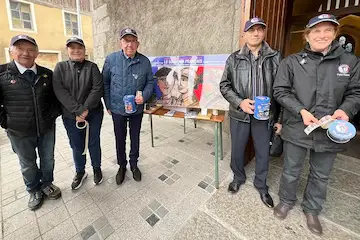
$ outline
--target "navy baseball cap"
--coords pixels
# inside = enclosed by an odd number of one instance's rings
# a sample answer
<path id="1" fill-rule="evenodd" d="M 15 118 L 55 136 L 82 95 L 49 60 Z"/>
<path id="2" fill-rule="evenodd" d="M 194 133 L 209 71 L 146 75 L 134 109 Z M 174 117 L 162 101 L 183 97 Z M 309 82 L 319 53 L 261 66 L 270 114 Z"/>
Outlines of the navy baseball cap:
<path id="1" fill-rule="evenodd" d="M 10 42 L 10 46 L 12 46 L 17 42 L 21 40 L 27 41 L 31 43 L 37 47 L 38 46 L 34 38 L 31 37 L 26 35 L 20 34 L 21 35 L 17 35 L 12 38 Z"/>
<path id="2" fill-rule="evenodd" d="M 82 39 L 81 39 L 77 37 L 73 37 L 69 38 L 66 42 L 66 46 L 68 47 L 70 43 L 77 43 L 85 47 L 85 45 Z"/>
<path id="3" fill-rule="evenodd" d="M 139 37 L 137 35 L 137 33 L 134 29 L 128 28 L 124 28 L 126 29 L 122 29 L 120 32 L 120 38 L 121 40 L 124 36 L 128 35 L 131 35 L 135 37 Z"/>
<path id="4" fill-rule="evenodd" d="M 254 18 L 253 18 L 247 21 L 245 24 L 244 32 L 246 32 L 252 27 L 255 25 L 261 25 L 265 27 L 267 27 L 267 26 L 264 20 L 260 18 L 256 17 Z"/>
<path id="5" fill-rule="evenodd" d="M 340 24 L 337 20 L 335 16 L 330 14 L 321 14 L 321 15 L 311 18 L 306 26 L 306 28 L 311 28 L 317 24 L 323 22 L 329 22 L 333 23 L 337 25 L 341 25 Z"/>

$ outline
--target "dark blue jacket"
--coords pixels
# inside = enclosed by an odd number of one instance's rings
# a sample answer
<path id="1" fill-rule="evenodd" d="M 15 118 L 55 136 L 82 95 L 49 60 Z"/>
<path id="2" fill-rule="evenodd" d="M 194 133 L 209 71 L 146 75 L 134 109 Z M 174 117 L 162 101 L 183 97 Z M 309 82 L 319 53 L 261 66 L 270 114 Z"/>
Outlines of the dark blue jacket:
<path id="1" fill-rule="evenodd" d="M 142 91 L 144 103 L 150 98 L 153 92 L 153 87 L 154 79 L 152 72 L 152 68 L 149 59 L 140 53 L 136 53 L 133 59 L 127 59 L 122 51 L 115 52 L 106 57 L 103 69 L 104 91 L 104 100 L 107 109 L 116 114 L 120 114 L 126 116 L 130 115 L 126 113 L 123 100 L 124 95 L 136 95 L 136 91 Z M 143 112 L 144 104 L 137 105 L 137 110 L 134 114 L 139 114 Z"/>

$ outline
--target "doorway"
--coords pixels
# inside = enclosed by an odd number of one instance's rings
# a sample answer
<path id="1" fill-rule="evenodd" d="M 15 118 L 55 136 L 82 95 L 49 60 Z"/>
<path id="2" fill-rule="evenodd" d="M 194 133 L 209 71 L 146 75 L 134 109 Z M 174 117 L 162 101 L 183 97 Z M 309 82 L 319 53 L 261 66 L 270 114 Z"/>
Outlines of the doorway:
<path id="1" fill-rule="evenodd" d="M 267 22 L 269 27 L 268 31 L 268 35 L 266 40 L 272 48 L 279 50 L 285 57 L 293 53 L 299 52 L 303 49 L 304 45 L 303 35 L 304 29 L 309 19 L 320 14 L 325 13 L 335 15 L 340 23 L 338 38 L 342 42 L 342 46 L 348 51 L 360 57 L 360 0 L 281 0 L 277 1 L 269 0 L 252 0 L 251 5 L 251 10 L 250 15 L 253 17 L 257 16 L 262 18 Z M 348 145 L 348 150 L 344 154 L 360 159 L 360 111 L 353 120 L 353 124 L 357 127 L 357 136 Z"/>

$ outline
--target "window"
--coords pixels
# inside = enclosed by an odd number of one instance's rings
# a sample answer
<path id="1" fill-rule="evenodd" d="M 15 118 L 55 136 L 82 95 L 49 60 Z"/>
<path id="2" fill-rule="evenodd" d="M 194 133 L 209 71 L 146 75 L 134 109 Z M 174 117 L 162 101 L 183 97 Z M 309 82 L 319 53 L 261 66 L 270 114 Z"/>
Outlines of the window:
<path id="1" fill-rule="evenodd" d="M 28 3 L 9 0 L 10 5 L 11 19 L 12 28 L 15 29 L 35 30 L 34 28 L 32 12 L 32 6 Z"/>
<path id="2" fill-rule="evenodd" d="M 65 35 L 68 36 L 78 36 L 79 34 L 78 24 L 77 17 L 77 16 L 78 15 L 67 12 L 64 12 L 65 28 Z"/>

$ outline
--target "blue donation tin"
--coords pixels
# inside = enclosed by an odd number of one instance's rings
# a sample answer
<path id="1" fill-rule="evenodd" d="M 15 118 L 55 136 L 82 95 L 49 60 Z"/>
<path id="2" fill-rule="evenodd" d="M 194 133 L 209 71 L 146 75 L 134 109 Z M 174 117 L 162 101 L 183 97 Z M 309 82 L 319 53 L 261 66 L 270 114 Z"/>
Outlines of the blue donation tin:
<path id="1" fill-rule="evenodd" d="M 327 135 L 333 142 L 338 143 L 346 143 L 350 141 L 356 134 L 356 128 L 350 123 L 346 121 L 342 120 L 334 120 L 330 125 L 327 131 Z"/>
<path id="2" fill-rule="evenodd" d="M 255 118 L 259 120 L 267 120 L 269 119 L 270 105 L 270 98 L 266 96 L 258 96 L 256 97 L 255 98 L 254 114 L 254 118 Z"/>
<path id="3" fill-rule="evenodd" d="M 136 110 L 135 96 L 133 95 L 125 95 L 123 98 L 125 108 L 125 112 L 129 114 L 135 113 L 137 109 Z"/>

